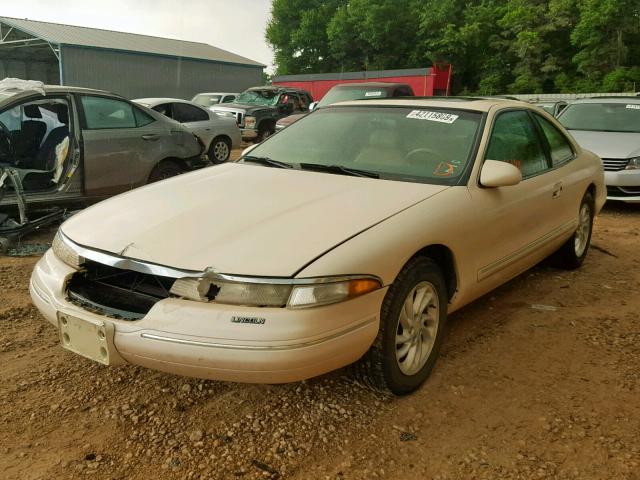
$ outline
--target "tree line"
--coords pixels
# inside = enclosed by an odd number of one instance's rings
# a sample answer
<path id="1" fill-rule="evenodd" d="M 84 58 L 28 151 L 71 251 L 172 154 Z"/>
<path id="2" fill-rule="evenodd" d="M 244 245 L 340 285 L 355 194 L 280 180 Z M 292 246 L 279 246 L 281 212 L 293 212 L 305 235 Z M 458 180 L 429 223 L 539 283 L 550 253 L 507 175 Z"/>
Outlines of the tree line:
<path id="1" fill-rule="evenodd" d="M 277 75 L 410 68 L 430 66 L 434 63 L 452 63 L 454 72 L 453 83 L 454 94 L 471 94 L 640 91 L 640 0 L 272 0 L 272 15 L 265 37 L 274 50 Z"/>

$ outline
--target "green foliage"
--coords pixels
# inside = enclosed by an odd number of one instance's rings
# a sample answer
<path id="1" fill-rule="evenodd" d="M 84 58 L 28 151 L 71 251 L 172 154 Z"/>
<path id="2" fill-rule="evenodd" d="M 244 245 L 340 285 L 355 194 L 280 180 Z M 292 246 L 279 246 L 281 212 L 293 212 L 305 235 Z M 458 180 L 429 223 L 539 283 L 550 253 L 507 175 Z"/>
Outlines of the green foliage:
<path id="1" fill-rule="evenodd" d="M 278 74 L 315 73 L 337 71 L 372 70 L 422 67 L 437 62 L 451 63 L 454 67 L 453 88 L 455 92 L 488 94 L 584 91 L 619 91 L 640 90 L 640 0 L 273 0 L 272 17 L 265 36 L 274 50 Z"/>

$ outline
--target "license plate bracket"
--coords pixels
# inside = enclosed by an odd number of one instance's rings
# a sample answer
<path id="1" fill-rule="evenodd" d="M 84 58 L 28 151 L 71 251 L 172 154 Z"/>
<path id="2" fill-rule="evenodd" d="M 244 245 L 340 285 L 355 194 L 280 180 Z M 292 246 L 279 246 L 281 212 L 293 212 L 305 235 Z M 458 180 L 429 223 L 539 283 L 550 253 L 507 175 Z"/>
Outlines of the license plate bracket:
<path id="1" fill-rule="evenodd" d="M 58 313 L 58 323 L 60 340 L 62 347 L 77 354 L 104 365 L 110 365 L 113 354 L 112 348 L 113 326 L 105 324 L 103 321 L 90 319 L 83 319 L 63 313 Z"/>

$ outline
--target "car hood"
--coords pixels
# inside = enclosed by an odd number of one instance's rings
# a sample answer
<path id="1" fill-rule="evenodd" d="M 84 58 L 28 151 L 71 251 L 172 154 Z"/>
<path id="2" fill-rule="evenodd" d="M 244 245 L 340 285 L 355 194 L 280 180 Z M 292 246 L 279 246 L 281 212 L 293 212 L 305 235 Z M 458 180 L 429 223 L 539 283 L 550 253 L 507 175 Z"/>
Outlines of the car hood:
<path id="1" fill-rule="evenodd" d="M 573 130 L 568 130 L 581 147 L 593 152 L 601 158 L 624 159 L 640 156 L 640 133 L 608 132 L 593 131 Z"/>
<path id="2" fill-rule="evenodd" d="M 391 181 L 296 170 L 290 170 L 246 164 L 225 164 L 179 176 L 120 195 L 95 205 L 73 216 L 62 225 L 61 231 L 73 241 L 83 246 L 172 267 L 198 271 L 210 268 L 217 272 L 246 275 L 289 277 L 330 249 L 391 216 L 450 187 Z"/>

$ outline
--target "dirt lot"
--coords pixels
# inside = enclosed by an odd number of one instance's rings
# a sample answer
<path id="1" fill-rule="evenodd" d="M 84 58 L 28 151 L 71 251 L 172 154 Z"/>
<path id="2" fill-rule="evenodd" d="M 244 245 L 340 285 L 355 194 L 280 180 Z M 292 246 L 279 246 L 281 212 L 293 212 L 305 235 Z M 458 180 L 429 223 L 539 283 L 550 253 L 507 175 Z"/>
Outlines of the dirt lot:
<path id="1" fill-rule="evenodd" d="M 36 258 L 0 258 L 0 477 L 6 479 L 90 478 L 95 479 L 245 479 L 268 478 L 305 479 L 531 479 L 640 479 L 640 244 L 640 207 L 611 206 L 598 218 L 591 251 L 582 270 L 569 273 L 540 266 L 452 316 L 443 355 L 430 380 L 415 394 L 402 398 L 386 398 L 354 383 L 344 371 L 311 381 L 281 386 L 258 386 L 186 379 L 134 367 L 104 368 L 60 349 L 55 329 L 43 321 L 28 299 L 27 283 Z"/>

